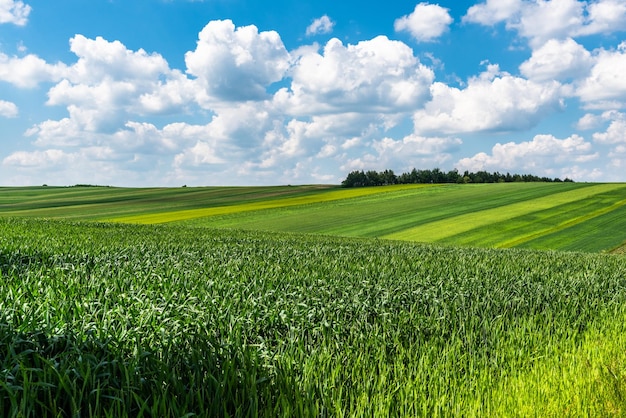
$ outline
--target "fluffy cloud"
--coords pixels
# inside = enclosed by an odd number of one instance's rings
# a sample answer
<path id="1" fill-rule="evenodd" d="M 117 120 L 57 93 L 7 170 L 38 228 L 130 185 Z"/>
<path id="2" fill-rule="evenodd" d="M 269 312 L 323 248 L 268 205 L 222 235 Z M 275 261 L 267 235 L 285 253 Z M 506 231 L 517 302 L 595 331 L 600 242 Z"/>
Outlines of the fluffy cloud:
<path id="1" fill-rule="evenodd" d="M 309 115 L 313 114 L 358 112 L 377 113 L 405 111 L 422 105 L 429 97 L 429 88 L 434 78 L 432 70 L 421 64 L 407 45 L 398 41 L 392 41 L 383 35 L 370 40 L 346 45 L 336 38 L 331 39 L 325 46 L 322 53 L 310 49 L 304 51 L 291 71 L 292 81 L 290 89 L 284 88 L 277 92 L 274 99 L 275 103 L 287 113 Z"/>
<path id="2" fill-rule="evenodd" d="M 46 120 L 32 127 L 26 131 L 25 136 L 29 137 L 33 136 L 36 137 L 34 144 L 42 147 L 75 147 L 82 144 L 85 145 L 97 142 L 94 138 L 96 134 L 92 132 L 87 134 L 76 121 L 69 118 L 64 118 L 60 120 Z"/>
<path id="3" fill-rule="evenodd" d="M 583 4 L 575 0 L 559 0 L 545 1 L 539 0 L 529 3 L 525 3 L 518 21 L 511 22 L 510 26 L 518 30 L 520 35 L 531 40 L 531 45 L 541 45 L 548 40 L 553 38 L 562 39 L 577 34 L 584 23 L 583 16 L 584 9 Z"/>
<path id="4" fill-rule="evenodd" d="M 173 165 L 180 174 L 187 168 L 194 169 L 222 164 L 231 161 L 236 161 L 259 164 L 267 150 L 266 137 L 281 125 L 280 118 L 266 110 L 272 106 L 267 103 L 248 102 L 218 109 L 217 113 L 207 125 L 194 125 L 178 123 L 166 126 L 163 130 L 163 136 L 174 139 L 179 144 L 185 144 L 174 157 Z"/>
<path id="5" fill-rule="evenodd" d="M 374 141 L 372 147 L 377 153 L 376 157 L 382 164 L 383 168 L 396 167 L 402 167 L 405 171 L 414 167 L 427 166 L 436 166 L 442 164 L 451 159 L 451 153 L 458 150 L 462 143 L 461 139 L 449 137 L 423 137 L 415 134 L 411 134 L 400 140 L 396 140 L 388 137 L 378 141 Z"/>
<path id="6" fill-rule="evenodd" d="M 42 82 L 58 81 L 66 75 L 67 69 L 67 65 L 60 63 L 54 64 L 50 64 L 33 54 L 26 55 L 25 57 L 10 57 L 4 54 L 0 53 L 0 80 L 8 82 L 22 88 L 31 88 L 35 87 Z"/>
<path id="7" fill-rule="evenodd" d="M 26 25 L 28 17 L 31 11 L 31 7 L 20 0 L 0 0 L 0 24 L 5 23 L 11 23 L 20 26 Z"/>
<path id="8" fill-rule="evenodd" d="M 54 173 L 45 181 L 49 183 L 70 184 L 76 182 L 88 182 L 100 184 L 126 184 L 134 182 L 140 184 L 176 185 L 181 178 L 181 173 L 198 168 L 204 169 L 211 164 L 219 164 L 225 161 L 220 155 L 232 158 L 228 153 L 229 145 L 221 142 L 218 130 L 215 125 L 195 125 L 179 122 L 166 125 L 162 128 L 146 122 L 127 122 L 125 126 L 113 133 L 85 132 L 68 117 L 59 121 L 48 121 L 41 124 L 30 133 L 38 136 L 35 145 L 45 149 L 28 152 L 22 151 L 16 152 L 4 158 L 1 165 L 11 168 L 16 176 L 23 172 L 29 172 L 33 177 L 52 169 Z M 81 172 L 81 179 L 71 180 L 76 172 Z M 212 183 L 220 184 L 220 180 Z"/>
<path id="9" fill-rule="evenodd" d="M 119 155 L 113 148 L 106 146 L 93 146 L 70 151 L 59 149 L 36 150 L 31 152 L 21 151 L 12 154 L 2 160 L 2 165 L 10 170 L 10 176 L 5 177 L 7 182 L 17 184 L 33 184 L 34 179 L 39 179 L 39 183 L 66 185 L 81 183 L 118 185 L 123 184 L 173 185 L 164 174 L 169 166 L 163 166 L 162 161 L 141 155 L 136 155 L 130 159 L 123 155 Z"/>
<path id="10" fill-rule="evenodd" d="M 345 151 L 349 149 L 358 152 L 369 147 L 369 142 L 371 138 L 385 131 L 396 123 L 395 117 L 382 114 L 376 115 L 354 112 L 339 114 L 314 116 L 308 120 L 291 119 L 284 124 L 276 124 L 273 130 L 267 132 L 263 144 L 263 153 L 261 157 L 261 167 L 268 168 L 292 163 L 295 164 L 300 159 L 314 156 L 319 159 L 328 159 L 341 160 L 345 155 Z"/>
<path id="11" fill-rule="evenodd" d="M 585 77 L 593 65 L 593 59 L 590 53 L 581 45 L 577 43 L 570 38 L 562 41 L 554 39 L 550 40 L 533 52 L 531 58 L 520 65 L 520 70 L 523 75 L 530 79 L 537 81 L 576 79 Z"/>
<path id="12" fill-rule="evenodd" d="M 77 35 L 70 40 L 70 50 L 80 59 L 71 68 L 68 78 L 76 83 L 95 84 L 106 78 L 117 80 L 124 80 L 137 81 L 143 79 L 153 79 L 169 70 L 167 62 L 158 54 L 149 54 L 142 49 L 135 51 L 128 50 L 120 41 L 108 41 L 100 37 L 89 39 L 82 35 Z"/>
<path id="13" fill-rule="evenodd" d="M 318 34 L 326 34 L 331 33 L 335 24 L 326 14 L 321 17 L 316 19 L 307 27 L 306 31 L 306 35 L 310 36 Z"/>
<path id="14" fill-rule="evenodd" d="M 8 118 L 12 118 L 17 117 L 18 113 L 19 113 L 17 105 L 13 103 L 8 101 L 0 100 L 0 116 Z"/>
<path id="15" fill-rule="evenodd" d="M 520 130 L 532 127 L 547 113 L 553 112 L 561 107 L 561 87 L 557 82 L 539 83 L 516 77 L 500 71 L 497 65 L 489 65 L 488 70 L 479 76 L 470 79 L 466 88 L 462 90 L 440 83 L 435 83 L 432 88 L 432 100 L 414 114 L 415 133 L 428 134 L 438 132 L 453 134 L 464 132 L 494 131 L 503 132 Z"/>
<path id="16" fill-rule="evenodd" d="M 626 144 L 626 114 L 618 112 L 607 112 L 603 115 L 605 119 L 612 119 L 606 131 L 593 134 L 593 139 L 596 143 L 618 145 L 615 149 L 619 149 L 623 148 L 623 144 Z"/>
<path id="17" fill-rule="evenodd" d="M 470 158 L 463 158 L 455 166 L 461 171 L 467 170 L 474 171 L 484 170 L 489 171 L 508 171 L 522 173 L 530 172 L 539 175 L 554 175 L 553 169 L 557 169 L 564 174 L 575 163 L 581 164 L 598 158 L 598 154 L 593 152 L 591 143 L 587 142 L 581 137 L 577 135 L 573 135 L 565 139 L 559 139 L 551 135 L 537 135 L 529 142 L 497 144 L 493 147 L 490 154 L 482 152 L 477 154 Z"/>
<path id="18" fill-rule="evenodd" d="M 394 25 L 395 31 L 408 31 L 418 42 L 429 42 L 434 40 L 439 37 L 449 29 L 449 25 L 454 21 L 449 13 L 449 10 L 440 6 L 426 3 L 418 3 L 411 14 L 401 17 L 395 21 Z"/>
<path id="19" fill-rule="evenodd" d="M 201 102 L 208 106 L 217 100 L 229 100 L 234 101 L 263 99 L 267 97 L 267 87 L 283 78 L 290 64 L 290 56 L 277 33 L 273 31 L 261 32 L 253 25 L 236 28 L 231 20 L 212 21 L 206 25 L 200 33 L 196 49 L 187 53 L 185 59 L 188 73 L 196 78 L 199 85 L 202 89 Z"/>
<path id="20" fill-rule="evenodd" d="M 622 108 L 626 106 L 626 79 L 623 74 L 623 69 L 626 68 L 626 42 L 622 42 L 619 46 L 617 50 L 600 50 L 588 77 L 581 81 L 577 89 L 577 93 L 585 104 L 591 108 L 609 109 Z"/>
<path id="21" fill-rule="evenodd" d="M 519 13 L 522 7 L 522 0 L 488 0 L 484 3 L 474 5 L 469 8 L 466 14 L 463 18 L 463 22 L 469 22 L 478 23 L 484 25 L 494 25 L 500 22 L 510 20 Z"/>
<path id="22" fill-rule="evenodd" d="M 603 33 L 610 33 L 616 31 L 622 31 L 626 22 L 626 3 L 622 0 L 601 0 L 588 3 L 586 10 L 587 14 L 586 25 L 579 30 L 580 35 Z"/>
<path id="23" fill-rule="evenodd" d="M 78 58 L 77 62 L 63 69 L 64 78 L 49 90 L 47 105 L 63 105 L 67 108 L 71 122 L 78 131 L 83 130 L 89 132 L 113 132 L 129 120 L 129 115 L 141 115 L 158 114 L 176 110 L 191 101 L 195 91 L 190 81 L 180 71 L 170 70 L 166 60 L 158 54 L 148 54 L 145 50 L 130 51 L 119 41 L 110 42 L 100 37 L 89 39 L 81 35 L 76 35 L 70 42 L 71 50 Z M 44 136 L 47 129 L 57 129 L 52 122 L 40 124 L 40 130 Z M 58 123 L 68 124 L 67 120 Z"/>
<path id="24" fill-rule="evenodd" d="M 462 21 L 490 25 L 505 22 L 507 29 L 517 31 L 519 35 L 530 40 L 532 47 L 539 47 L 550 39 L 564 39 L 572 37 L 602 33 L 608 33 L 622 29 L 626 23 L 626 4 L 621 0 L 601 0 L 591 1 L 563 0 L 487 0 L 486 2 L 471 6 Z"/>
<path id="25" fill-rule="evenodd" d="M 590 53 L 566 33 L 592 29 L 587 16 L 563 30 L 526 33 L 531 7 L 558 7 L 542 1 L 505 0 L 471 7 L 465 20 L 506 24 L 531 40 L 555 37 L 533 47 L 532 56 L 518 68 L 524 78 L 501 71 L 498 65 L 488 65 L 486 71 L 455 88 L 441 82 L 434 83 L 434 71 L 422 63 L 407 44 L 380 36 L 353 44 L 331 39 L 324 45 L 305 45 L 288 53 L 277 32 L 261 32 L 254 26 L 237 27 L 230 21 L 210 21 L 199 34 L 196 48 L 185 55 L 186 69 L 172 69 L 161 54 L 129 49 L 121 42 L 75 35 L 69 42 L 76 62 L 51 64 L 32 54 L 16 58 L 0 54 L 0 79 L 23 89 L 51 82 L 46 103 L 68 113 L 53 120 L 40 120 L 25 132 L 33 147 L 6 156 L 2 161 L 9 183 L 22 174 L 63 184 L 90 182 L 100 184 L 250 184 L 303 181 L 338 181 L 337 175 L 356 169 L 385 169 L 408 170 L 414 167 L 453 166 L 462 144 L 460 133 L 520 131 L 535 126 L 543 117 L 562 108 L 562 99 L 577 95 L 588 109 L 612 110 L 600 114 L 588 113 L 577 122 L 580 129 L 596 129 L 593 140 L 599 150 L 612 148 L 609 157 L 626 167 L 625 118 L 616 110 L 626 104 L 626 90 L 620 70 L 625 67 L 626 43 L 613 50 L 597 49 Z M 546 167 L 550 166 L 569 176 L 599 174 L 581 166 L 599 156 L 580 136 L 561 139 L 542 134 L 529 142 L 497 144 L 491 151 L 460 160 L 458 168 L 522 171 L 548 175 Z M 452 21 L 446 9 L 420 2 L 413 13 L 396 21 L 396 29 L 409 31 L 420 41 L 432 41 L 447 30 Z M 604 8 L 596 9 L 592 20 L 607 30 L 613 26 Z M 0 100 L 0 117 L 18 116 L 16 104 Z M 572 0 L 556 0 L 564 14 L 575 16 Z M 310 27 L 310 33 L 321 33 L 329 27 L 323 16 Z M 614 3 L 607 0 L 592 3 L 613 10 Z M 72 181 L 75 172 L 85 176 Z M 592 5 L 582 8 L 591 14 Z"/>
<path id="26" fill-rule="evenodd" d="M 578 120 L 576 124 L 576 128 L 580 130 L 589 130 L 595 128 L 601 124 L 601 118 L 595 114 L 587 113 Z"/>
<path id="27" fill-rule="evenodd" d="M 21 151 L 16 152 L 3 159 L 3 165 L 18 167 L 29 167 L 48 168 L 67 165 L 77 161 L 72 155 L 68 154 L 61 150 L 57 149 L 48 149 L 50 150 L 29 152 Z"/>
<path id="28" fill-rule="evenodd" d="M 205 141 L 200 140 L 191 147 L 178 154 L 174 158 L 174 166 L 180 169 L 182 167 L 196 167 L 210 165 L 221 164 L 226 162 L 216 155 L 216 147 Z"/>

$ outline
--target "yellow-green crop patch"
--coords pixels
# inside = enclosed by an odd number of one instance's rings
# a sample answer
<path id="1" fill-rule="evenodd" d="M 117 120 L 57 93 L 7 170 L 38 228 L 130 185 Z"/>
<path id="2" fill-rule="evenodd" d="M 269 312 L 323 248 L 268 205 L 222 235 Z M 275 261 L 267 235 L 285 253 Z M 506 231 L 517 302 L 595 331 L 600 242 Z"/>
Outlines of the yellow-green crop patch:
<path id="1" fill-rule="evenodd" d="M 484 210 L 466 213 L 453 217 L 429 223 L 385 236 L 384 238 L 414 241 L 431 242 L 443 241 L 453 236 L 533 213 L 543 211 L 592 197 L 604 193 L 617 190 L 626 191 L 626 185 L 620 184 L 598 184 L 593 186 L 553 194 Z M 578 221 L 580 219 L 570 219 L 561 224 L 534 232 L 530 236 L 536 236 L 544 232 L 553 231 Z M 610 208 L 598 210 L 596 215 L 588 214 L 592 217 L 611 209 L 623 206 L 623 201 L 613 203 Z M 527 236 L 511 238 L 509 242 L 504 242 L 501 246 L 511 246 L 518 238 L 522 243 Z"/>
<path id="2" fill-rule="evenodd" d="M 316 194 L 265 200 L 261 201 L 225 206 L 183 210 L 113 218 L 107 220 L 113 222 L 143 224 L 154 224 L 180 221 L 245 212 L 282 208 L 328 202 L 406 190 L 412 190 L 427 187 L 426 185 L 399 185 L 395 186 L 345 189 L 334 190 Z"/>
<path id="3" fill-rule="evenodd" d="M 564 183 L 508 183 L 493 184 L 402 185 L 347 189 L 325 185 L 247 187 L 152 188 L 134 189 L 106 187 L 72 187 L 0 188 L 0 217 L 32 217 L 147 224 L 172 223 L 201 227 L 307 233 L 341 236 L 368 237 L 482 247 L 514 247 L 573 250 L 593 252 L 614 250 L 622 246 L 626 238 L 626 184 Z"/>
<path id="4" fill-rule="evenodd" d="M 509 184 L 443 185 L 439 187 L 402 190 L 391 190 L 386 193 L 293 206 L 254 211 L 234 212 L 180 221 L 185 224 L 203 227 L 314 233 L 328 235 L 372 237 L 442 243 L 453 245 L 492 247 L 523 246 L 529 248 L 569 249 L 594 252 L 611 250 L 626 240 L 625 228 L 620 228 L 626 217 L 626 184 L 524 183 Z M 548 236 L 552 238 L 547 244 L 540 240 Z M 594 239 L 584 240 L 589 233 Z M 585 225 L 594 226 L 584 230 Z"/>

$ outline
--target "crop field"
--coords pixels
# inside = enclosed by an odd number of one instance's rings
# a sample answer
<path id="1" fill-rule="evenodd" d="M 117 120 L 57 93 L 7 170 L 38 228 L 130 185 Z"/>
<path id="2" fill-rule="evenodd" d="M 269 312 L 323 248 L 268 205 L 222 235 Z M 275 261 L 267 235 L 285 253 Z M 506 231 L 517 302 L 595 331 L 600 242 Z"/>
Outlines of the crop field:
<path id="1" fill-rule="evenodd" d="M 217 187 L 195 188 L 142 188 L 88 187 L 44 187 L 0 188 L 0 216 L 10 216 L 94 220 L 117 216 L 149 215 L 158 213 L 255 203 L 266 200 L 279 200 L 285 197 L 294 197 L 305 198 L 310 195 L 320 195 L 329 190 L 338 188 L 326 186 L 301 186 L 297 187 L 281 186 L 271 187 Z"/>
<path id="2" fill-rule="evenodd" d="M 0 412 L 9 417 L 227 416 L 244 417 L 498 416 L 595 417 L 626 415 L 626 184 L 520 183 L 512 184 L 410 185 L 347 189 L 330 186 L 301 186 L 126 189 L 107 187 L 0 188 Z"/>
<path id="3" fill-rule="evenodd" d="M 506 248 L 515 247 L 570 250 L 591 252 L 610 251 L 626 243 L 626 184 L 515 184 L 447 185 L 397 191 L 294 207 L 263 211 L 234 212 L 218 216 L 198 218 L 181 222 L 188 225 L 290 232 L 301 232 L 344 236 L 381 238 L 436 243 L 459 246 Z"/>
<path id="4" fill-rule="evenodd" d="M 502 248 L 512 247 L 597 252 L 621 251 L 626 244 L 626 184 L 548 183 L 509 183 L 503 184 L 431 185 L 401 185 L 380 187 L 345 189 L 332 186 L 296 186 L 127 189 L 103 187 L 80 187 L 0 188 L 0 217 L 33 217 L 145 224 L 171 223 L 200 227 L 306 233 L 351 237 L 364 237 L 435 243 L 456 246 Z"/>
<path id="5" fill-rule="evenodd" d="M 572 416 L 623 416 L 626 411 L 626 260 L 623 255 L 508 249 L 450 247 L 411 242 L 270 232 L 203 228 L 177 225 L 135 225 L 0 217 L 0 408 L 4 416 L 299 416 L 477 416 Z"/>

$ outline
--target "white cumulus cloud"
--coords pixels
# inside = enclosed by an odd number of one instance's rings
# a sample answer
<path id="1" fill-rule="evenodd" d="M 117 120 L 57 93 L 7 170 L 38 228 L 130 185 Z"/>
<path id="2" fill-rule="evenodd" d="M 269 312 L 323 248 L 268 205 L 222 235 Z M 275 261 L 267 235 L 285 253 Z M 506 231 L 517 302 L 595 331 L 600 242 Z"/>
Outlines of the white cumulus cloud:
<path id="1" fill-rule="evenodd" d="M 418 3 L 411 14 L 401 17 L 395 21 L 394 25 L 395 31 L 408 31 L 418 42 L 429 42 L 438 38 L 449 29 L 449 25 L 454 21 L 449 13 L 449 10 L 438 5 L 426 3 Z"/>
<path id="2" fill-rule="evenodd" d="M 534 126 L 548 113 L 553 112 L 561 108 L 561 89 L 558 82 L 538 83 L 514 76 L 500 71 L 498 65 L 489 65 L 488 70 L 479 76 L 470 79 L 466 88 L 460 89 L 441 83 L 434 83 L 432 89 L 432 100 L 414 114 L 415 133 L 428 134 L 436 133 L 455 134 L 463 132 L 475 132 L 488 131 L 503 132 L 523 130 Z"/>
<path id="3" fill-rule="evenodd" d="M 310 115 L 326 113 L 366 112 L 371 113 L 405 111 L 422 105 L 429 97 L 429 88 L 434 78 L 433 71 L 419 62 L 413 54 L 413 50 L 402 42 L 389 40 L 386 36 L 379 36 L 371 40 L 345 45 L 339 39 L 333 38 L 325 46 L 321 53 L 314 50 L 305 50 L 291 71 L 292 81 L 290 88 L 284 88 L 275 93 L 274 102 L 288 113 Z"/>
<path id="4" fill-rule="evenodd" d="M 588 77 L 580 81 L 576 92 L 587 107 L 605 109 L 625 108 L 626 104 L 626 77 L 624 77 L 624 68 L 626 68 L 626 42 L 622 42 L 616 50 L 600 50 Z"/>
<path id="5" fill-rule="evenodd" d="M 49 90 L 47 104 L 53 106 L 66 105 L 73 129 L 70 131 L 105 132 L 113 132 L 129 120 L 131 115 L 145 115 L 161 113 L 178 109 L 191 101 L 195 94 L 195 90 L 188 79 L 179 71 L 170 69 L 166 60 L 160 54 L 150 54 L 141 49 L 136 51 L 129 50 L 119 41 L 109 41 L 102 38 L 90 39 L 81 35 L 77 35 L 70 40 L 70 49 L 78 58 L 77 62 L 63 68 L 63 79 Z M 40 124 L 39 129 L 43 137 L 50 137 L 46 130 L 58 131 L 59 123 L 68 124 L 68 121 L 56 123 L 50 122 Z"/>
<path id="6" fill-rule="evenodd" d="M 0 80 L 8 82 L 20 88 L 34 88 L 40 83 L 58 81 L 66 75 L 67 71 L 67 67 L 64 63 L 50 64 L 33 54 L 30 54 L 23 57 L 10 57 L 0 52 Z"/>
<path id="7" fill-rule="evenodd" d="M 622 0 L 596 0 L 592 1 L 560 0 L 489 0 L 469 8 L 467 14 L 463 17 L 463 21 L 492 26 L 501 22 L 506 24 L 507 29 L 517 31 L 520 36 L 529 40 L 533 48 L 538 48 L 550 39 L 556 39 L 563 40 L 569 37 L 573 37 L 613 32 L 623 30 L 626 20 L 626 3 Z"/>
<path id="8" fill-rule="evenodd" d="M 375 156 L 383 168 L 396 167 L 407 170 L 417 167 L 430 166 L 434 167 L 442 164 L 450 160 L 452 152 L 457 151 L 463 142 L 459 138 L 449 137 L 427 137 L 411 134 L 399 140 L 387 137 L 373 142 L 372 147 L 376 152 Z"/>
<path id="9" fill-rule="evenodd" d="M 494 25 L 500 22 L 509 20 L 519 13 L 523 5 L 522 0 L 487 0 L 486 2 L 474 5 L 469 8 L 466 14 L 463 18 L 463 22 L 469 22 L 478 23 L 484 25 Z"/>
<path id="10" fill-rule="evenodd" d="M 1 100 L 0 101 L 0 116 L 8 118 L 12 118 L 17 117 L 19 112 L 18 109 L 17 105 L 15 105 L 15 103 L 7 101 Z"/>
<path id="11" fill-rule="evenodd" d="M 196 49 L 186 53 L 185 58 L 188 73 L 196 78 L 202 92 L 200 100 L 208 105 L 216 100 L 258 100 L 266 98 L 268 86 L 275 82 L 281 81 L 290 65 L 290 57 L 278 33 L 274 31 L 259 32 L 256 26 L 252 25 L 236 28 L 231 20 L 210 21 L 200 32 Z"/>
<path id="12" fill-rule="evenodd" d="M 58 149 L 49 149 L 49 150 L 29 152 L 21 151 L 16 152 L 3 159 L 3 165 L 19 167 L 30 167 L 47 168 L 69 164 L 73 163 L 75 159 L 71 155 L 66 153 L 62 150 Z"/>
<path id="13" fill-rule="evenodd" d="M 587 12 L 586 25 L 579 29 L 579 33 L 582 35 L 602 33 L 610 33 L 616 31 L 623 31 L 626 23 L 626 2 L 623 0 L 602 0 L 589 2 L 587 6 Z"/>
<path id="14" fill-rule="evenodd" d="M 605 119 L 611 119 L 611 122 L 605 132 L 598 132 L 593 134 L 593 140 L 598 143 L 603 144 L 613 144 L 611 145 L 620 144 L 613 151 L 623 148 L 623 144 L 626 144 L 626 114 L 619 112 L 610 112 L 603 115 Z"/>
<path id="15" fill-rule="evenodd" d="M 460 171 L 468 170 L 473 171 L 507 171 L 519 173 L 532 173 L 538 175 L 554 175 L 554 170 L 558 171 L 558 175 L 567 172 L 576 163 L 584 163 L 598 158 L 598 153 L 594 152 L 591 143 L 585 141 L 581 136 L 573 135 L 564 139 L 559 139 L 551 135 L 536 135 L 532 141 L 518 143 L 510 142 L 503 144 L 499 143 L 492 147 L 491 154 L 481 152 L 472 157 L 459 160 L 456 166 Z"/>
<path id="16" fill-rule="evenodd" d="M 324 15 L 319 18 L 315 19 L 306 29 L 306 35 L 310 36 L 318 34 L 326 34 L 331 33 L 335 24 L 327 15 Z"/>
<path id="17" fill-rule="evenodd" d="M 0 24 L 5 23 L 11 23 L 20 26 L 22 26 L 26 24 L 28 20 L 28 17 L 31 11 L 31 7 L 20 0 L 0 0 Z"/>
<path id="18" fill-rule="evenodd" d="M 520 70 L 523 75 L 530 79 L 538 81 L 576 79 L 585 77 L 589 72 L 594 63 L 591 53 L 571 38 L 568 38 L 563 41 L 552 39 L 533 52 L 531 57 L 520 65 Z"/>

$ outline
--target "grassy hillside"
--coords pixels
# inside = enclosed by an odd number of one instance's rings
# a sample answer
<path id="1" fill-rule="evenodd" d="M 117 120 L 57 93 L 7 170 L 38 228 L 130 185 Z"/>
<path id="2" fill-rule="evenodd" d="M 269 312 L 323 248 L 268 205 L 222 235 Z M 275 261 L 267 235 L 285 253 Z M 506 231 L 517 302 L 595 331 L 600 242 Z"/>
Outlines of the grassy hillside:
<path id="1" fill-rule="evenodd" d="M 318 195 L 338 187 L 326 186 L 312 186 L 232 187 L 178 188 L 126 188 L 104 187 L 80 187 L 44 187 L 0 188 L 0 216 L 19 216 L 89 220 L 94 220 L 118 216 L 144 215 L 174 211 L 245 204 L 294 196 L 301 197 L 313 194 Z"/>
<path id="2" fill-rule="evenodd" d="M 492 416 L 599 417 L 626 414 L 626 264 L 622 255 L 440 247 L 407 242 L 251 231 L 218 230 L 167 225 L 123 225 L 25 219 L 0 219 L 0 409 L 6 416 L 291 416 L 306 417 L 329 416 Z"/>
<path id="3" fill-rule="evenodd" d="M 331 186 L 306 186 L 125 189 L 96 187 L 43 188 L 0 188 L 0 216 L 19 216 L 111 221 L 125 223 L 175 223 L 202 227 L 315 233 L 327 235 L 381 238 L 469 246 L 505 248 L 510 247 L 571 250 L 593 252 L 617 250 L 626 243 L 626 184 L 544 183 L 509 183 L 503 184 L 435 185 L 406 185 L 350 189 L 343 189 Z"/>

